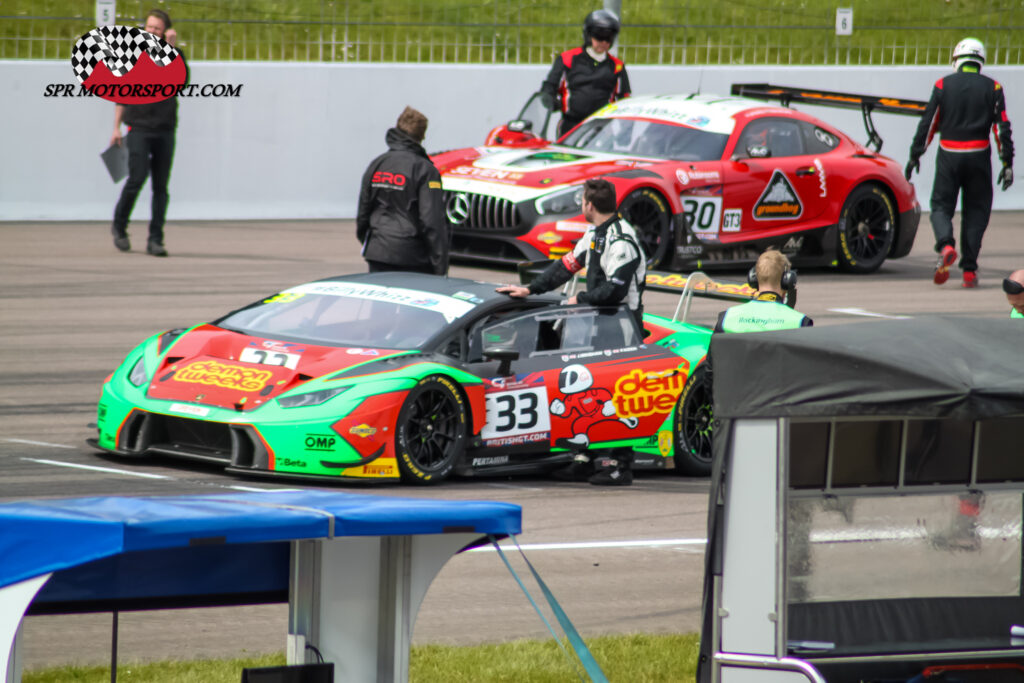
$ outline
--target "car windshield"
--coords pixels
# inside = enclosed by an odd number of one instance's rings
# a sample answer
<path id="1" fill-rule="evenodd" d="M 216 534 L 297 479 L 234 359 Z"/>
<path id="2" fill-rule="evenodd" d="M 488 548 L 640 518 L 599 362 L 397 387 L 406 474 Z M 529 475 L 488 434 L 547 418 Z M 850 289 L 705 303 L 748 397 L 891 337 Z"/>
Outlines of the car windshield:
<path id="1" fill-rule="evenodd" d="M 275 295 L 227 315 L 213 324 L 255 336 L 293 339 L 321 345 L 411 349 L 419 348 L 429 339 L 475 306 L 470 302 L 431 292 L 348 282 L 319 282 L 300 286 Z"/>
<path id="2" fill-rule="evenodd" d="M 638 119 L 620 118 L 597 118 L 586 121 L 576 129 L 560 144 L 568 147 L 592 151 L 660 158 L 682 161 L 708 161 L 721 160 L 729 135 L 709 132 L 684 126 Z"/>

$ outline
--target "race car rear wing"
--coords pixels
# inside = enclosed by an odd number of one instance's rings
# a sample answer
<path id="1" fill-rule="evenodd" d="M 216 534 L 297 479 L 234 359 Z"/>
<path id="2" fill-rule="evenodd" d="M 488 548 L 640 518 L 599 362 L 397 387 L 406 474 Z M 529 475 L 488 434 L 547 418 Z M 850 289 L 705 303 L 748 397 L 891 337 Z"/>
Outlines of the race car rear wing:
<path id="1" fill-rule="evenodd" d="M 733 83 L 730 94 L 755 99 L 778 101 L 784 106 L 789 106 L 793 101 L 825 106 L 860 109 L 868 137 L 867 146 L 873 146 L 876 153 L 880 152 L 883 142 L 875 129 L 871 116 L 874 111 L 915 116 L 920 116 L 928 103 L 924 101 L 872 96 L 759 83 Z"/>
<path id="2" fill-rule="evenodd" d="M 739 303 L 748 302 L 756 296 L 757 290 L 744 283 L 732 283 L 716 282 L 699 270 L 688 275 L 657 271 L 647 271 L 644 289 L 672 293 L 681 293 L 672 320 L 686 322 L 693 296 Z M 525 286 L 551 264 L 551 260 L 521 262 L 517 266 L 520 282 Z M 793 289 L 786 293 L 785 303 L 791 307 L 795 306 L 797 290 Z M 574 289 L 576 282 L 585 281 L 584 270 L 570 284 Z"/>

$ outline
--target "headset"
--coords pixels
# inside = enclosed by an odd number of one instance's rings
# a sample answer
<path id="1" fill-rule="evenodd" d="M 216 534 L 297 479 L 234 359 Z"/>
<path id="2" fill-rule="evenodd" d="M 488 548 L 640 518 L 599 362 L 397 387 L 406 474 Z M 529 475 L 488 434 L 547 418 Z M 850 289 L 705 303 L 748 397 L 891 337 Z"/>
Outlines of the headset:
<path id="1" fill-rule="evenodd" d="M 797 271 L 788 267 L 783 273 L 781 277 L 781 287 L 784 292 L 790 292 L 795 289 L 797 282 Z M 749 269 L 747 280 L 748 285 L 755 289 L 759 289 L 758 279 L 756 272 L 756 264 Z M 1004 280 L 1004 290 L 1006 285 Z"/>
<path id="2" fill-rule="evenodd" d="M 1003 279 L 1002 287 L 1004 292 L 1009 295 L 1016 295 L 1024 293 L 1024 285 L 1008 278 Z"/>

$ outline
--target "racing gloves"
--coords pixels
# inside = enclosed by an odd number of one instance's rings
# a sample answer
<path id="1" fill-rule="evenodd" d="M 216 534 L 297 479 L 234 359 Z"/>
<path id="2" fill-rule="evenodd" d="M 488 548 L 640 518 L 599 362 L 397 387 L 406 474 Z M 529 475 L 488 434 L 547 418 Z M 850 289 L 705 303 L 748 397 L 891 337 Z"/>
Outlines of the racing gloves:
<path id="1" fill-rule="evenodd" d="M 1004 192 L 1013 184 L 1013 173 L 1012 168 L 1008 165 L 1004 165 L 997 178 L 997 182 L 1001 184 L 1001 188 Z"/>
<path id="2" fill-rule="evenodd" d="M 919 172 L 920 170 L 920 165 L 918 157 L 911 157 L 907 164 L 905 168 L 905 177 L 907 181 L 910 181 L 912 174 L 915 170 Z"/>

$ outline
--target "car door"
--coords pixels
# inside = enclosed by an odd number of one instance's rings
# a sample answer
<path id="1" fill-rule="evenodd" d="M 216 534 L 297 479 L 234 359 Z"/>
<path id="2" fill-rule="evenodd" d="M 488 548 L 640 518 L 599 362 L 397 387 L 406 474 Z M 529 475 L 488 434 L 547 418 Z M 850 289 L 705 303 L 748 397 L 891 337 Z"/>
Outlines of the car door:
<path id="1" fill-rule="evenodd" d="M 550 308 L 487 325 L 481 331 L 484 357 L 494 347 L 515 348 L 520 357 L 512 362 L 509 375 L 493 375 L 485 381 L 487 420 L 481 434 L 484 445 L 543 450 L 554 448 L 581 450 L 603 442 L 643 438 L 653 435 L 671 410 L 684 383 L 687 369 L 679 369 L 684 360 L 660 347 L 644 345 L 632 314 L 625 307 L 605 308 L 576 306 Z"/>
<path id="2" fill-rule="evenodd" d="M 724 162 L 723 238 L 727 239 L 729 233 L 772 233 L 815 218 L 824 212 L 828 200 L 822 191 L 825 172 L 822 160 L 808 149 L 806 123 L 797 119 L 782 117 L 762 117 L 748 122 L 740 134 L 730 160 Z"/>

